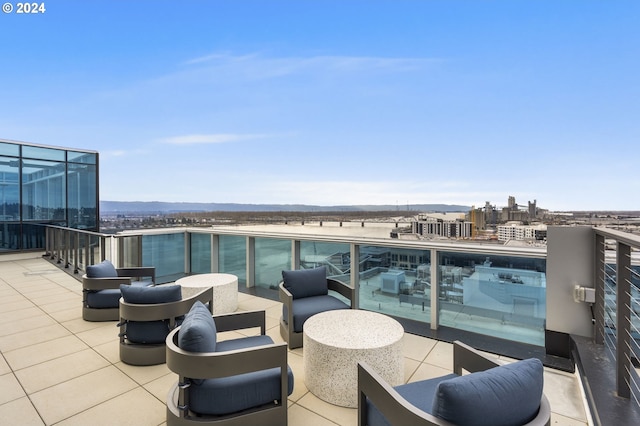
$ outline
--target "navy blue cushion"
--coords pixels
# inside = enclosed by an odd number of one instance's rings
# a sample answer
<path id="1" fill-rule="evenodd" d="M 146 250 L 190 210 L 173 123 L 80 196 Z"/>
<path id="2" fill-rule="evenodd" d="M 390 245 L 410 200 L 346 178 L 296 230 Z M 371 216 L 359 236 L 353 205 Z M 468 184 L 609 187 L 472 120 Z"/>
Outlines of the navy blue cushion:
<path id="1" fill-rule="evenodd" d="M 340 300 L 330 295 L 310 297 L 295 300 L 292 306 L 293 314 L 293 330 L 296 332 L 302 332 L 304 322 L 312 316 L 318 313 L 326 311 L 342 309 L 349 309 L 350 307 Z M 283 303 L 283 318 L 285 322 L 288 317 L 287 308 Z"/>
<path id="2" fill-rule="evenodd" d="M 440 382 L 433 400 L 432 414 L 457 425 L 473 424 L 479 426 L 499 426 L 522 425 L 533 419 L 538 414 L 543 388 L 543 366 L 539 359 L 527 359 L 487 370 L 454 378 Z"/>
<path id="3" fill-rule="evenodd" d="M 328 289 L 326 268 L 323 266 L 317 268 L 309 269 L 286 271 L 282 271 L 284 286 L 292 295 L 294 299 L 324 295 L 328 295 Z"/>
<path id="4" fill-rule="evenodd" d="M 241 349 L 258 346 L 265 345 L 273 344 L 273 340 L 269 336 L 265 335 L 259 335 L 255 336 L 251 336 L 217 342 L 216 347 L 216 352 L 222 352 Z"/>
<path id="5" fill-rule="evenodd" d="M 194 352 L 216 352 L 216 337 L 217 330 L 210 311 L 202 302 L 196 301 L 188 313 L 186 314 L 178 335 L 178 346 L 185 351 Z"/>
<path id="6" fill-rule="evenodd" d="M 181 286 L 177 285 L 165 285 L 152 287 L 139 285 L 129 285 L 124 284 L 119 286 L 123 298 L 126 303 L 137 304 L 157 304 L 175 302 L 182 300 L 181 291 Z"/>
<path id="7" fill-rule="evenodd" d="M 189 391 L 189 409 L 199 414 L 212 415 L 224 415 L 248 409 L 279 400 L 281 396 L 280 385 L 280 368 L 273 368 L 254 372 L 221 378 L 192 381 Z M 217 350 L 222 351 L 240 349 L 268 344 L 272 344 L 273 340 L 268 336 L 261 335 L 219 342 L 217 344 Z M 288 366 L 288 396 L 293 392 L 293 373 Z"/>
<path id="8" fill-rule="evenodd" d="M 124 302 L 135 304 L 159 304 L 181 301 L 181 287 L 178 285 L 170 285 L 151 287 L 123 285 L 120 288 Z M 125 332 L 127 340 L 135 343 L 152 344 L 157 344 L 164 343 L 167 336 L 170 330 L 170 321 L 167 319 L 164 320 L 150 321 L 127 321 Z M 181 319 L 177 319 L 177 325 L 180 324 Z"/>
<path id="9" fill-rule="evenodd" d="M 394 388 L 405 400 L 420 410 L 425 412 L 431 414 L 433 397 L 435 394 L 438 384 L 444 380 L 459 377 L 455 374 L 451 374 L 444 376 L 435 378 L 401 385 Z M 392 426 L 371 402 L 367 398 L 367 410 L 368 426 Z"/>
<path id="10" fill-rule="evenodd" d="M 109 260 L 105 260 L 100 263 L 95 265 L 90 265 L 86 267 L 86 274 L 88 278 L 110 278 L 118 276 L 117 271 L 113 264 Z"/>
<path id="11" fill-rule="evenodd" d="M 89 308 L 119 308 L 119 300 L 121 296 L 121 293 L 119 289 L 103 289 L 105 290 L 93 291 L 87 292 L 86 297 L 86 302 Z"/>

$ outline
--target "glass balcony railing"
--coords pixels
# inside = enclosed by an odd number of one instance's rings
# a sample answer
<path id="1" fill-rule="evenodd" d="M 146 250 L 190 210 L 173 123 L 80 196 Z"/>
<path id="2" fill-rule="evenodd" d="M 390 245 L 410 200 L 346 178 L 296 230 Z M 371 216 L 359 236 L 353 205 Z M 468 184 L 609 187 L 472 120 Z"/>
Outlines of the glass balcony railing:
<path id="1" fill-rule="evenodd" d="M 454 329 L 542 347 L 546 347 L 549 334 L 547 316 L 555 323 L 568 317 L 557 309 L 574 308 L 564 305 L 566 282 L 558 288 L 558 270 L 564 271 L 564 255 L 578 246 L 557 245 L 551 260 L 544 248 L 512 248 L 501 246 L 374 238 L 332 236 L 258 231 L 239 228 L 202 228 L 160 229 L 135 233 L 129 232 L 111 235 L 48 225 L 46 232 L 46 251 L 51 259 L 80 274 L 86 266 L 107 258 L 122 266 L 155 266 L 158 283 L 170 282 L 185 275 L 212 272 L 225 272 L 238 276 L 240 289 L 277 300 L 282 270 L 326 266 L 329 276 L 350 284 L 356 289 L 358 308 L 386 313 L 411 326 L 411 332 L 426 335 L 440 328 Z M 593 319 L 594 341 L 605 349 L 614 366 L 616 378 L 616 395 L 630 400 L 636 407 L 640 407 L 640 237 L 614 230 L 587 227 L 587 241 L 581 240 L 581 246 L 593 240 L 593 250 L 577 250 L 581 255 L 574 259 L 581 271 L 588 271 L 582 280 L 594 279 L 595 302 L 589 304 L 592 315 L 579 321 Z M 553 261 L 554 281 L 547 294 L 547 262 Z M 563 303 L 550 301 L 551 312 L 546 311 L 548 298 L 562 297 Z"/>
<path id="2" fill-rule="evenodd" d="M 262 295 L 278 300 L 277 288 L 284 270 L 326 266 L 329 276 L 355 286 L 358 296 L 357 307 L 388 314 L 417 324 L 426 331 L 443 326 L 544 347 L 546 304 L 546 255 L 543 249 L 514 250 L 503 247 L 461 244 L 437 244 L 426 242 L 314 235 L 299 235 L 243 231 L 241 227 L 234 230 L 192 228 L 186 229 L 159 229 L 141 232 L 125 232 L 115 235 L 98 234 L 63 228 L 50 227 L 51 245 L 48 252 L 75 265 L 75 270 L 83 270 L 85 265 L 108 258 L 123 266 L 155 266 L 157 282 L 171 282 L 190 273 L 224 272 L 238 275 L 240 286 L 260 290 Z"/>

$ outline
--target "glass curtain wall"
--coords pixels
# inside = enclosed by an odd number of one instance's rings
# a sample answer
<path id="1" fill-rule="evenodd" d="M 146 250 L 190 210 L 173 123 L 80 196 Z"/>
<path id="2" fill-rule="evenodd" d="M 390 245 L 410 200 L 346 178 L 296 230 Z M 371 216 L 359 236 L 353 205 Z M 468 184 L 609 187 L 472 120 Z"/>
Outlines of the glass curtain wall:
<path id="1" fill-rule="evenodd" d="M 97 153 L 89 152 L 70 151 L 63 149 L 0 141 L 0 250 L 24 250 L 44 248 L 44 229 L 41 224 L 49 224 L 98 231 L 98 189 L 97 185 L 98 159 Z"/>

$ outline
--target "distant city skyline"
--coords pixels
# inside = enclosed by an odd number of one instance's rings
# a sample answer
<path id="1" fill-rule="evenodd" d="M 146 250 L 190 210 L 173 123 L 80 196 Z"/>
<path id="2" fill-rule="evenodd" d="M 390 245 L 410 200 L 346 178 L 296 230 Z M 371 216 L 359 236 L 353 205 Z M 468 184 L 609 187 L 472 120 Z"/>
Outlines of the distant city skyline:
<path id="1" fill-rule="evenodd" d="M 451 0 L 411 1 L 321 1 L 193 0 L 81 1 L 47 1 L 44 13 L 24 15 L 13 12 L 0 14 L 0 34 L 3 38 L 0 96 L 0 139 L 100 151 L 100 196 L 101 200 L 260 204 L 375 205 L 455 204 L 482 207 L 486 201 L 500 206 L 512 194 L 521 205 L 537 200 L 539 207 L 554 211 L 640 211 L 637 149 L 640 138 L 640 58 L 636 52 L 640 39 L 640 1 L 601 2 L 572 0 L 474 1 Z"/>

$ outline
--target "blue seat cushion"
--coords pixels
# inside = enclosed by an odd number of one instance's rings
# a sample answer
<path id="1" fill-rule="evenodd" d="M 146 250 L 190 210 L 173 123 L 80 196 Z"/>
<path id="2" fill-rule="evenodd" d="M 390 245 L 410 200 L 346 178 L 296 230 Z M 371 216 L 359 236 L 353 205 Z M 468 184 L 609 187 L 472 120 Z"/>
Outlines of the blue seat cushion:
<path id="1" fill-rule="evenodd" d="M 273 402 L 281 398 L 280 383 L 280 368 L 273 368 L 265 370 L 221 378 L 200 380 L 193 380 L 189 389 L 189 409 L 195 413 L 207 415 L 226 415 Z M 273 340 L 268 336 L 262 335 L 217 342 L 217 348 L 218 352 L 258 346 L 273 343 Z M 294 381 L 292 371 L 288 366 L 287 370 L 288 378 L 288 395 L 292 394 Z"/>
<path id="2" fill-rule="evenodd" d="M 330 295 L 323 295 L 294 300 L 292 305 L 293 315 L 293 330 L 296 332 L 302 332 L 304 322 L 312 316 L 318 313 L 326 311 L 342 309 L 351 309 L 348 305 L 340 300 Z M 288 316 L 288 308 L 283 303 L 283 318 L 286 324 Z"/>
<path id="3" fill-rule="evenodd" d="M 472 424 L 479 426 L 505 426 L 526 424 L 536 416 L 539 410 L 543 389 L 543 367 L 540 360 L 532 358 L 492 368 L 488 370 L 445 380 L 439 383 L 432 403 L 432 414 L 457 425 Z"/>
<path id="4" fill-rule="evenodd" d="M 317 268 L 297 270 L 287 271 L 282 271 L 284 287 L 289 291 L 294 299 L 325 295 L 328 295 L 328 288 L 326 267 L 322 266 Z"/>
<path id="5" fill-rule="evenodd" d="M 117 271 L 113 264 L 109 260 L 105 260 L 100 263 L 95 265 L 90 265 L 86 267 L 86 274 L 88 278 L 109 278 L 118 276 Z"/>
<path id="6" fill-rule="evenodd" d="M 119 289 L 105 289 L 103 290 L 95 291 L 91 291 L 87 292 L 86 297 L 86 302 L 88 307 L 100 309 L 105 308 L 119 308 L 119 300 L 121 296 L 121 293 Z"/>
<path id="7" fill-rule="evenodd" d="M 216 348 L 217 330 L 210 311 L 201 301 L 196 301 L 185 316 L 178 334 L 178 346 L 185 351 L 194 352 L 215 352 Z"/>
<path id="8" fill-rule="evenodd" d="M 169 320 L 158 320 L 156 321 L 147 321 L 143 322 L 139 321 L 127 321 L 125 332 L 127 340 L 133 343 L 150 344 L 164 344 L 167 336 L 172 329 Z M 175 326 L 180 326 L 184 319 L 184 315 L 175 319 Z"/>
<path id="9" fill-rule="evenodd" d="M 425 412 L 431 414 L 432 402 L 438 386 L 443 380 L 451 379 L 459 376 L 455 374 L 448 374 L 448 375 L 432 379 L 419 381 L 398 386 L 394 388 L 406 401 L 420 410 Z M 367 417 L 369 426 L 392 426 L 377 408 L 367 398 Z"/>
<path id="10" fill-rule="evenodd" d="M 180 285 L 168 285 L 152 287 L 148 287 L 132 285 L 121 285 L 120 290 L 124 301 L 133 304 L 158 304 L 176 302 L 182 300 L 181 291 Z M 134 343 L 153 344 L 159 344 L 164 343 L 167 336 L 171 329 L 169 319 L 153 321 L 127 321 L 125 331 L 127 340 Z M 176 324 L 179 325 L 184 318 L 176 318 Z"/>

